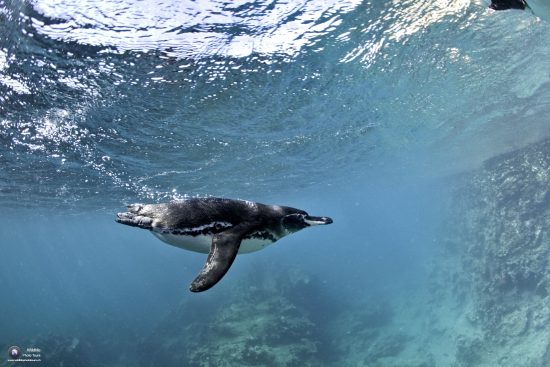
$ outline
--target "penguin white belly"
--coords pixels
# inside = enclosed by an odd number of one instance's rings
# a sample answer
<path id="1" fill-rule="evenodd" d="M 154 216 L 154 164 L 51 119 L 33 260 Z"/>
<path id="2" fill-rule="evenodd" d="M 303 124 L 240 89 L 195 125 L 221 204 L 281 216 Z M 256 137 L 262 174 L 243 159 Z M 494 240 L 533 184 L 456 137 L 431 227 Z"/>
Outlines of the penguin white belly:
<path id="1" fill-rule="evenodd" d="M 550 22 L 550 0 L 528 0 L 527 2 L 528 6 L 532 11 L 535 15 L 546 21 Z"/>
<path id="2" fill-rule="evenodd" d="M 258 239 L 253 238 L 249 239 L 244 239 L 242 242 L 238 252 L 239 254 L 244 253 L 249 253 L 258 251 L 274 243 L 270 240 L 266 239 Z"/>
<path id="3" fill-rule="evenodd" d="M 209 254 L 212 240 L 212 235 L 198 235 L 194 236 L 165 233 L 161 233 L 153 231 L 151 233 L 164 242 L 176 247 L 190 251 Z M 261 250 L 274 242 L 268 239 L 250 238 L 242 240 L 238 253 L 240 254 L 249 253 Z"/>
<path id="4" fill-rule="evenodd" d="M 152 232 L 155 236 L 164 242 L 176 247 L 184 249 L 195 252 L 204 253 L 209 253 L 211 245 L 212 236 L 208 235 L 197 235 L 195 236 L 166 233 L 161 233 L 153 231 Z"/>

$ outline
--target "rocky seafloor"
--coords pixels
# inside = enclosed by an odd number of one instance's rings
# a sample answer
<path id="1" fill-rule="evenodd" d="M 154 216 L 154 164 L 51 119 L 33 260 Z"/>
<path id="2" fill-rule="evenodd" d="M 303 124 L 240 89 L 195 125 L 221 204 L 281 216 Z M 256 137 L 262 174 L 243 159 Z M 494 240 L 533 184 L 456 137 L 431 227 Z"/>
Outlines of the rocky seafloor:
<path id="1" fill-rule="evenodd" d="M 447 324 L 446 334 L 455 332 L 455 366 L 466 366 L 539 367 L 550 366 L 550 140 L 545 140 L 527 148 L 500 156 L 486 162 L 480 170 L 465 178 L 455 191 L 453 202 L 454 217 L 450 219 L 446 237 L 442 242 L 440 264 L 434 271 L 434 290 L 450 304 L 454 305 L 456 326 L 454 330 Z"/>
<path id="2" fill-rule="evenodd" d="M 163 322 L 159 324 L 151 335 L 141 341 L 139 345 L 141 366 L 149 366 L 153 364 L 208 367 L 221 366 L 323 366 L 340 365 L 345 355 L 359 355 L 365 366 L 384 358 L 396 355 L 403 349 L 407 339 L 406 335 L 383 331 L 393 320 L 391 308 L 387 303 L 375 302 L 347 308 L 323 290 L 321 282 L 311 278 L 297 269 L 286 272 L 272 272 L 267 267 L 263 270 L 269 275 L 257 280 L 259 285 L 250 288 L 227 290 L 223 304 L 212 304 L 206 300 L 203 307 L 193 301 L 185 302 L 167 314 Z M 347 343 L 349 339 L 357 340 L 359 343 Z"/>
<path id="3" fill-rule="evenodd" d="M 127 339 L 121 339 L 112 330 L 103 332 L 104 338 L 97 340 L 84 335 L 66 336 L 51 334 L 20 341 L 19 345 L 39 347 L 44 351 L 40 365 L 54 367 L 77 366 L 195 366 L 199 367 L 250 366 L 334 366 L 338 365 L 428 367 L 420 363 L 395 363 L 411 341 L 411 337 L 394 326 L 395 316 L 392 306 L 383 298 L 373 296 L 365 301 L 342 302 L 325 289 L 322 282 L 295 268 L 289 268 L 284 272 L 276 271 L 268 264 L 263 264 L 256 270 L 255 286 L 229 288 L 211 297 L 190 297 L 167 312 L 150 332 Z M 4 362 L 1 366 L 13 366 L 14 362 Z"/>

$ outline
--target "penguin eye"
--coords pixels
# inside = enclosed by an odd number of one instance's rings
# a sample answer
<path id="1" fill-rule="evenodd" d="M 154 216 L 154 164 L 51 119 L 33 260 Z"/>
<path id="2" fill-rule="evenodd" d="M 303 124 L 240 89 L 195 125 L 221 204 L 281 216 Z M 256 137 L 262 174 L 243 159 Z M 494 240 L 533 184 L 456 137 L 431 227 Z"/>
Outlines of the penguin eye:
<path id="1" fill-rule="evenodd" d="M 295 214 L 291 214 L 287 215 L 283 218 L 283 225 L 288 229 L 294 231 L 301 229 L 309 225 L 305 222 L 305 216 L 302 214 L 293 213 Z"/>
<path id="2" fill-rule="evenodd" d="M 292 214 L 287 216 L 287 218 L 294 221 L 303 221 L 304 219 L 304 215 L 300 214 Z"/>

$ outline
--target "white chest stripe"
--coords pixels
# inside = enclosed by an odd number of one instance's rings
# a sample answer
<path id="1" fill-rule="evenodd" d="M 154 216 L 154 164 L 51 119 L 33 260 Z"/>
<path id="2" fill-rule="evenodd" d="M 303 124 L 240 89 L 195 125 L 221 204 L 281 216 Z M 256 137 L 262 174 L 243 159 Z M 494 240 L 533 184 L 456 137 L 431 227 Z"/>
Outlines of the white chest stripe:
<path id="1" fill-rule="evenodd" d="M 197 235 L 193 236 L 179 235 L 168 233 L 161 233 L 153 231 L 152 233 L 158 238 L 164 242 L 179 248 L 200 253 L 209 253 L 212 240 L 212 235 Z M 249 238 L 242 241 L 239 251 L 240 254 L 254 252 L 262 249 L 273 243 L 272 240 L 259 238 Z"/>

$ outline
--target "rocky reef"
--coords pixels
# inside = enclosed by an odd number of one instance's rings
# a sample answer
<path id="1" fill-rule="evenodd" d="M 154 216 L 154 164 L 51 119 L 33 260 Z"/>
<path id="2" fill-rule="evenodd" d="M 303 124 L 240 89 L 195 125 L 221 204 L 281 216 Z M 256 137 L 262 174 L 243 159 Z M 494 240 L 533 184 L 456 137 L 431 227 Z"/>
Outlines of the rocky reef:
<path id="1" fill-rule="evenodd" d="M 247 289 L 233 289 L 223 296 L 224 304 L 213 304 L 208 300 L 189 299 L 167 315 L 163 322 L 159 324 L 153 334 L 143 340 L 139 346 L 140 360 L 143 366 L 156 365 L 170 365 L 212 367 L 235 366 L 318 366 L 323 364 L 318 358 L 323 341 L 308 308 L 298 304 L 300 300 L 289 297 L 298 288 L 306 292 L 315 284 L 297 271 L 292 274 L 282 274 L 274 278 L 259 279 L 258 285 Z"/>
<path id="2" fill-rule="evenodd" d="M 434 276 L 433 288 L 441 309 L 452 307 L 456 322 L 454 332 L 455 355 L 454 366 L 550 367 L 550 141 L 546 140 L 523 149 L 500 156 L 488 161 L 474 174 L 463 178 L 455 191 L 452 211 L 455 215 L 449 221 L 447 234 L 443 241 L 444 246 Z M 447 304 L 443 305 L 440 299 L 447 299 Z"/>
<path id="3" fill-rule="evenodd" d="M 286 297 L 279 295 L 270 295 L 266 297 L 258 288 L 250 291 L 246 300 L 234 302 L 216 314 L 204 335 L 206 340 L 198 340 L 191 342 L 191 351 L 188 357 L 190 364 L 203 367 L 246 365 L 255 366 L 262 365 L 285 366 L 317 365 L 314 360 L 319 342 L 316 340 L 314 331 L 315 325 L 297 308 Z"/>
<path id="4" fill-rule="evenodd" d="M 386 298 L 378 294 L 372 294 L 363 301 L 357 298 L 338 299 L 319 281 L 310 277 L 297 268 L 288 268 L 283 272 L 273 269 L 271 265 L 260 264 L 254 272 L 256 278 L 253 287 L 228 289 L 224 295 L 217 293 L 215 298 L 224 302 L 213 302 L 209 295 L 202 297 L 190 297 L 168 313 L 151 334 L 143 338 L 138 344 L 138 359 L 141 366 L 166 365 L 211 367 L 226 366 L 334 366 L 339 365 L 401 367 L 434 367 L 429 358 L 403 358 L 415 343 L 411 336 L 395 323 L 394 307 Z M 417 352 L 412 348 L 412 354 Z"/>
<path id="5" fill-rule="evenodd" d="M 394 306 L 382 297 L 374 296 L 370 300 L 358 303 L 345 313 L 338 316 L 334 321 L 339 325 L 334 325 L 331 331 L 335 337 L 335 345 L 338 351 L 338 362 L 334 365 L 357 366 L 382 366 L 387 367 L 391 366 L 416 367 L 425 366 L 419 363 L 405 362 L 402 357 L 406 350 L 413 341 L 409 335 L 394 324 Z"/>

